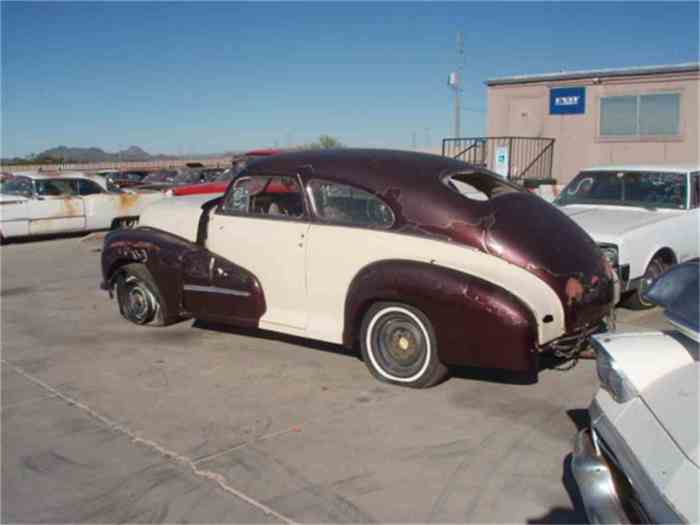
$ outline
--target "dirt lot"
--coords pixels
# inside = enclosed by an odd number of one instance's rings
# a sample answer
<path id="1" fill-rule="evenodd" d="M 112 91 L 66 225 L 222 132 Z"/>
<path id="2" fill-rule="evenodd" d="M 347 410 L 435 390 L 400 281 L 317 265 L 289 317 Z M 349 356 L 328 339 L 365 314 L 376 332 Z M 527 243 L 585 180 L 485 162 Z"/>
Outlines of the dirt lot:
<path id="1" fill-rule="evenodd" d="M 597 386 L 593 361 L 582 361 L 570 371 L 544 370 L 535 385 L 512 384 L 507 378 L 457 371 L 457 376 L 429 391 L 415 391 L 384 385 L 372 379 L 362 362 L 354 355 L 332 345 L 186 322 L 166 328 L 140 328 L 123 321 L 105 293 L 99 290 L 99 245 L 72 238 L 2 246 L 2 522 L 497 522 L 585 522 L 567 465 L 573 434 L 586 420 L 585 410 Z M 641 314 L 621 311 L 620 328 L 662 326 L 658 310 Z"/>

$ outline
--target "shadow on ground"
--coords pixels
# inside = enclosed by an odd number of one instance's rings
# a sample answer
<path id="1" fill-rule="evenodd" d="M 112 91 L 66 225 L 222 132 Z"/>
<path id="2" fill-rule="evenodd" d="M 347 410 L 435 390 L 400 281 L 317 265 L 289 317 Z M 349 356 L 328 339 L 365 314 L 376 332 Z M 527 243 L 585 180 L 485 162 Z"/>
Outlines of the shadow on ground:
<path id="1" fill-rule="evenodd" d="M 195 328 L 242 336 L 282 342 L 292 344 L 325 352 L 352 357 L 362 360 L 359 349 L 350 349 L 341 345 L 265 330 L 254 328 L 247 328 L 195 319 L 191 325 Z M 505 384 L 533 384 L 537 382 L 537 375 L 526 372 L 516 372 L 507 370 L 472 367 L 451 366 L 449 378 L 462 379 Z M 539 358 L 539 371 L 554 369 L 568 366 L 570 361 L 544 355 Z"/>
<path id="2" fill-rule="evenodd" d="M 195 320 L 192 325 L 195 328 L 242 336 L 268 340 L 278 341 L 330 353 L 349 356 L 361 359 L 359 352 L 349 349 L 344 346 L 306 338 L 265 330 L 254 328 L 246 328 L 200 320 Z"/>
<path id="3" fill-rule="evenodd" d="M 526 523 L 533 524 L 581 523 L 588 523 L 585 512 L 582 499 L 573 475 L 571 467 L 572 458 L 572 454 L 568 454 L 564 459 L 563 465 L 562 482 L 572 504 L 572 508 L 560 507 L 554 507 L 545 515 L 528 519 Z M 584 409 L 573 409 L 566 412 L 576 427 L 576 432 L 589 426 L 589 418 L 588 411 Z"/>

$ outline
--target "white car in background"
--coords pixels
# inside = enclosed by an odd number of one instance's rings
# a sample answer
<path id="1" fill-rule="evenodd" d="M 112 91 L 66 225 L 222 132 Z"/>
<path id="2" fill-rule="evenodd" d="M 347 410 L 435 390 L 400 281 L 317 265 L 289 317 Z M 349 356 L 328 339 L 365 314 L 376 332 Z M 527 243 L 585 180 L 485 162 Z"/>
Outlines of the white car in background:
<path id="1" fill-rule="evenodd" d="M 675 329 L 661 332 L 606 334 L 594 336 L 593 344 L 597 352 L 597 369 L 600 387 L 589 409 L 591 426 L 577 434 L 571 468 L 581 494 L 590 523 L 699 523 L 700 514 L 698 497 L 700 493 L 699 410 L 699 372 L 698 359 L 700 332 L 698 261 L 694 260 L 674 267 L 652 284 L 645 299 L 666 308 L 665 314 Z"/>
<path id="2" fill-rule="evenodd" d="M 621 278 L 623 304 L 636 310 L 653 307 L 643 297 L 645 291 L 655 278 L 673 265 L 699 256 L 699 242 L 700 168 L 697 164 L 688 166 L 670 166 L 650 165 L 644 166 L 618 165 L 594 167 L 581 172 L 566 186 L 554 203 L 589 234 L 599 246 Z"/>
<path id="3" fill-rule="evenodd" d="M 0 239 L 93 230 L 107 229 L 119 226 L 132 226 L 137 222 L 143 208 L 149 204 L 163 198 L 164 194 L 160 192 L 123 192 L 107 191 L 105 179 L 87 176 L 79 172 L 63 173 L 56 175 L 33 172 L 23 172 L 4 178 L 0 187 Z"/>

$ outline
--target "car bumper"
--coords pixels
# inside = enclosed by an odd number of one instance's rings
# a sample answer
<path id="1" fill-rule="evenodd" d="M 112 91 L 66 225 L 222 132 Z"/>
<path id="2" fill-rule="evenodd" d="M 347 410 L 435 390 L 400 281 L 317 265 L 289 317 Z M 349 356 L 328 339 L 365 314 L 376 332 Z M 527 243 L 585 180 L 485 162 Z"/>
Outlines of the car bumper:
<path id="1" fill-rule="evenodd" d="M 579 489 L 589 523 L 610 524 L 615 523 L 626 524 L 631 522 L 624 509 L 615 484 L 613 474 L 597 443 L 597 437 L 594 429 L 584 429 L 577 434 L 575 440 L 572 467 L 573 474 Z"/>
<path id="2" fill-rule="evenodd" d="M 579 489 L 587 516 L 591 523 L 686 523 L 690 522 L 670 501 L 667 496 L 652 479 L 623 437 L 602 409 L 596 398 L 589 407 L 591 427 L 578 433 L 575 440 L 572 461 L 572 472 Z"/>

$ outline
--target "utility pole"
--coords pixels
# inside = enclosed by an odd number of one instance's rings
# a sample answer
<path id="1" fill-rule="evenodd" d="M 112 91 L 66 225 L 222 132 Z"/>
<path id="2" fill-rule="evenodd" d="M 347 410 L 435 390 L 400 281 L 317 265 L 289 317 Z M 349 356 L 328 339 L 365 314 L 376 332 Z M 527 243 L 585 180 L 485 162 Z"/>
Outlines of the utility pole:
<path id="1" fill-rule="evenodd" d="M 461 134 L 460 118 L 461 114 L 461 88 L 463 72 L 464 52 L 464 41 L 463 34 L 461 31 L 457 33 L 457 68 L 449 76 L 448 85 L 454 92 L 454 138 L 459 138 Z"/>
<path id="2" fill-rule="evenodd" d="M 414 150 L 415 151 L 417 147 L 416 140 L 416 133 L 414 130 L 412 133 L 412 138 L 411 142 L 412 150 Z"/>

